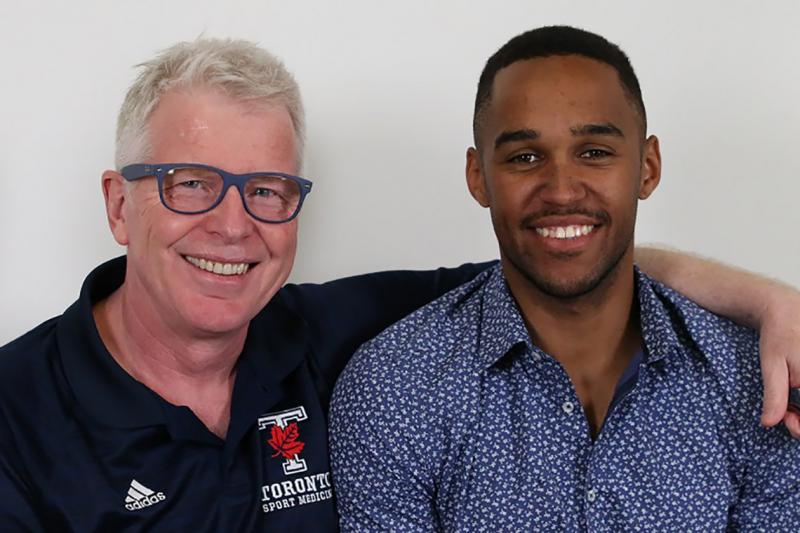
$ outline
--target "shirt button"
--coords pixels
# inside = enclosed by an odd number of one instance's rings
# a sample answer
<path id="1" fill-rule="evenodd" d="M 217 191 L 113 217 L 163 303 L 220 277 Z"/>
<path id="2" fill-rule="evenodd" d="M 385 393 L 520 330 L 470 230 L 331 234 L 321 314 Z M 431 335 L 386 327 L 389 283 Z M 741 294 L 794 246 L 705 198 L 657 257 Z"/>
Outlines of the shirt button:
<path id="1" fill-rule="evenodd" d="M 597 492 L 595 489 L 591 489 L 587 491 L 586 497 L 588 501 L 588 502 L 592 503 L 593 502 L 597 499 Z"/>
<path id="2" fill-rule="evenodd" d="M 574 405 L 571 401 L 567 401 L 562 404 L 562 408 L 565 413 L 569 414 L 573 413 L 574 409 Z"/>

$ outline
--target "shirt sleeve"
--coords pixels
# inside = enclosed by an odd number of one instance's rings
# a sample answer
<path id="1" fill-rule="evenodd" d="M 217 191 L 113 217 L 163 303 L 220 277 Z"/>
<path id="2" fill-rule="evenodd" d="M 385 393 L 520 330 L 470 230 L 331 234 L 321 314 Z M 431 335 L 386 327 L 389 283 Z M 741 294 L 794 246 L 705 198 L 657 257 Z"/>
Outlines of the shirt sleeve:
<path id="1" fill-rule="evenodd" d="M 434 487 L 431 465 L 436 460 L 427 455 L 425 451 L 438 445 L 425 440 L 425 428 L 413 414 L 415 411 L 409 400 L 375 365 L 381 365 L 387 361 L 370 343 L 360 349 L 337 383 L 331 410 L 331 430 L 330 439 L 333 477 L 341 528 L 343 532 L 388 531 L 401 533 L 438 531 L 438 524 L 433 501 Z"/>
<path id="2" fill-rule="evenodd" d="M 44 532 L 45 530 L 38 518 L 31 501 L 30 488 L 21 475 L 13 466 L 19 462 L 11 458 L 11 454 L 4 443 L 0 443 L 0 522 L 3 532 L 13 533 L 18 532 Z"/>
<path id="3" fill-rule="evenodd" d="M 427 271 L 390 271 L 350 277 L 322 284 L 286 285 L 281 292 L 284 303 L 307 321 L 311 334 L 311 342 L 316 364 L 331 390 L 336 379 L 352 355 L 359 346 L 413 311 L 472 279 L 478 274 L 497 262 L 468 263 L 456 268 L 443 268 Z"/>
<path id="4" fill-rule="evenodd" d="M 739 496 L 729 515 L 728 531 L 797 531 L 800 526 L 800 441 L 793 439 L 783 426 L 768 429 L 757 427 L 744 451 L 745 463 Z"/>

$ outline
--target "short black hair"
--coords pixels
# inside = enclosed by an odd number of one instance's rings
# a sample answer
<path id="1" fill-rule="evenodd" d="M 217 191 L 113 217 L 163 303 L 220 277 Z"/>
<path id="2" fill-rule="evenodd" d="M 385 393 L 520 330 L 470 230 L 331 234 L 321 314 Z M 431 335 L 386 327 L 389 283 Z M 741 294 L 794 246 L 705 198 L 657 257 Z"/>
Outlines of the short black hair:
<path id="1" fill-rule="evenodd" d="M 625 92 L 641 117 L 643 136 L 647 128 L 646 112 L 638 79 L 627 55 L 616 45 L 599 35 L 580 29 L 568 26 L 548 26 L 534 29 L 518 35 L 510 40 L 489 58 L 480 76 L 475 102 L 473 121 L 473 134 L 477 147 L 478 139 L 478 132 L 483 116 L 491 101 L 493 81 L 500 70 L 518 61 L 542 57 L 569 55 L 579 55 L 605 63 L 615 69 Z"/>

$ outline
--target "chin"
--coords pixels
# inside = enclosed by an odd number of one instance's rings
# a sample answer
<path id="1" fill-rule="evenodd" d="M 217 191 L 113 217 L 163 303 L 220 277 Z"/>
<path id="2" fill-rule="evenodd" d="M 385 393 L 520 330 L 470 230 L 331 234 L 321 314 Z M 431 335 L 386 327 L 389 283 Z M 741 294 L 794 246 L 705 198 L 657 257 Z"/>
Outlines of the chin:
<path id="1" fill-rule="evenodd" d="M 211 301 L 195 302 L 186 306 L 183 314 L 185 322 L 193 329 L 214 335 L 234 332 L 244 327 L 246 328 L 258 310 L 252 311 L 252 307 L 239 302 L 215 300 Z"/>
<path id="2" fill-rule="evenodd" d="M 550 261 L 545 258 L 527 258 L 523 256 L 521 261 L 510 260 L 515 269 L 519 272 L 540 292 L 553 298 L 568 300 L 573 300 L 591 293 L 600 287 L 616 270 L 619 264 L 620 257 L 604 258 L 589 261 L 584 257 L 567 258 L 566 260 Z"/>
<path id="3" fill-rule="evenodd" d="M 540 276 L 527 274 L 526 277 L 536 286 L 538 290 L 547 295 L 555 298 L 564 299 L 575 299 L 590 293 L 598 287 L 604 278 L 604 277 L 587 276 L 582 278 L 572 279 L 556 279 Z"/>

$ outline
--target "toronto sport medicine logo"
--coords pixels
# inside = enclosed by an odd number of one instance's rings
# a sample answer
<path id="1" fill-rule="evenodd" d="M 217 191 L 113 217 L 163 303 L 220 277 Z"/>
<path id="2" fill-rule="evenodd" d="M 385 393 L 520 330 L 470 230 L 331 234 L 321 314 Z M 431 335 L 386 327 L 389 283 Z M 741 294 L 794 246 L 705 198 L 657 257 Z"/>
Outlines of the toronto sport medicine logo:
<path id="1" fill-rule="evenodd" d="M 285 475 L 295 474 L 307 471 L 306 461 L 299 456 L 305 446 L 303 442 L 299 440 L 299 430 L 297 422 L 307 420 L 307 416 L 303 405 L 280 412 L 268 414 L 258 418 L 258 430 L 264 430 L 271 426 L 271 437 L 267 442 L 275 452 L 272 457 L 282 457 L 287 460 L 282 464 Z"/>
<path id="2" fill-rule="evenodd" d="M 299 476 L 297 474 L 308 472 L 309 467 L 305 459 L 300 456 L 306 445 L 301 439 L 301 423 L 309 418 L 303 405 L 278 412 L 266 414 L 258 418 L 258 430 L 269 431 L 269 437 L 265 443 L 272 451 L 271 458 L 283 459 L 282 468 L 285 476 L 284 480 L 270 483 L 261 487 L 262 511 L 268 513 L 332 499 L 331 475 L 329 471 Z"/>

